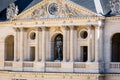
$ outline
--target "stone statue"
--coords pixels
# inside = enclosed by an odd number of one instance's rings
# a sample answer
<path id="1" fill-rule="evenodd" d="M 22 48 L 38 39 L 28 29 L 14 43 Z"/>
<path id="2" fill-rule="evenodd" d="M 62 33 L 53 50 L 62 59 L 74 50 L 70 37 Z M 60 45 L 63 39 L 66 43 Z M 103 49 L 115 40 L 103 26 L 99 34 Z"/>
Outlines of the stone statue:
<path id="1" fill-rule="evenodd" d="M 18 11 L 18 6 L 15 6 L 15 3 L 11 3 L 7 9 L 6 16 L 8 20 L 9 18 L 9 20 L 18 15 L 19 9 Z"/>
<path id="2" fill-rule="evenodd" d="M 62 52 L 62 40 L 60 36 L 58 36 L 57 39 L 56 45 L 57 49 L 58 59 L 56 60 L 61 60 Z"/>

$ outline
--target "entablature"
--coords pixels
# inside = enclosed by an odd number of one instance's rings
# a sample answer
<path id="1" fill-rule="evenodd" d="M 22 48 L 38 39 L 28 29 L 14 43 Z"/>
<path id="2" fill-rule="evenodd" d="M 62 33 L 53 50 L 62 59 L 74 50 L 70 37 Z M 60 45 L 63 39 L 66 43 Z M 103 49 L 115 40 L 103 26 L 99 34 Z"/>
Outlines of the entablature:
<path id="1" fill-rule="evenodd" d="M 104 17 L 85 17 L 83 18 L 66 18 L 52 19 L 48 19 L 34 20 L 20 20 L 12 21 L 0 22 L 0 27 L 26 27 L 24 28 L 33 27 L 40 27 L 47 26 L 45 27 L 59 26 L 69 26 L 73 25 L 77 26 L 80 25 L 99 25 L 99 21 L 103 21 L 104 19 Z"/>

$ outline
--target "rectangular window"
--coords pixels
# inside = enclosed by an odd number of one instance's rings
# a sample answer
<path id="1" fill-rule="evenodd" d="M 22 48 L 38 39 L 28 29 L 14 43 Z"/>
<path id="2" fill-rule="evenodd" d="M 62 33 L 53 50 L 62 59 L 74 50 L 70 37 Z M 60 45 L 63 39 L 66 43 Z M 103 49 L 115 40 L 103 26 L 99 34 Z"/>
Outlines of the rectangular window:
<path id="1" fill-rule="evenodd" d="M 81 50 L 82 58 L 83 62 L 86 62 L 87 61 L 88 51 L 88 47 L 86 46 L 81 46 Z"/>
<path id="2" fill-rule="evenodd" d="M 30 47 L 30 61 L 34 61 L 35 59 L 35 47 Z"/>

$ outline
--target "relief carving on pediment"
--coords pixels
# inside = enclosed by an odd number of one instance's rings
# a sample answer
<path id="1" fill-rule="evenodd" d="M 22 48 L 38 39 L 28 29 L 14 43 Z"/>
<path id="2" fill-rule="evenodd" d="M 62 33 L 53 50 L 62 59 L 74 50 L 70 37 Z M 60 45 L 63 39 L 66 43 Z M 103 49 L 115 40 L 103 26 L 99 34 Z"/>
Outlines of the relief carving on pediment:
<path id="1" fill-rule="evenodd" d="M 45 17 L 47 13 L 46 14 L 47 7 L 46 6 L 42 6 L 39 8 L 34 10 L 31 15 L 31 18 L 34 19 L 44 18 Z"/>
<path id="2" fill-rule="evenodd" d="M 66 4 L 64 5 L 60 4 L 59 3 L 57 8 L 57 6 L 53 6 L 51 7 L 51 11 L 49 11 L 50 9 L 49 8 L 49 4 L 45 4 L 47 5 L 44 5 L 39 8 L 34 10 L 31 15 L 31 18 L 34 19 L 48 18 L 64 18 L 68 17 L 69 18 L 74 17 L 87 16 L 87 15 L 81 13 L 75 9 L 74 9 Z M 53 11 L 54 11 L 54 13 L 50 12 Z M 55 12 L 56 10 L 56 14 Z"/>

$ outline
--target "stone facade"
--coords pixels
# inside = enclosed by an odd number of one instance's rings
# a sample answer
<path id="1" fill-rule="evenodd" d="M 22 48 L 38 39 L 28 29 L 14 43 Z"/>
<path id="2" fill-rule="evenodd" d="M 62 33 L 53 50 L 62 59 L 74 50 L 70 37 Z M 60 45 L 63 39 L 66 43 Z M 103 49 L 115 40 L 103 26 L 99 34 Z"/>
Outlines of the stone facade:
<path id="1" fill-rule="evenodd" d="M 120 71 L 119 54 L 119 39 L 120 27 L 119 29 L 120 21 L 120 16 L 114 17 L 105 17 L 99 14 L 97 14 L 80 6 L 76 5 L 70 1 L 54 0 L 50 1 L 44 0 L 31 8 L 18 15 L 15 16 L 9 20 L 4 22 L 0 22 L 0 76 L 0 80 L 119 80 L 120 78 L 120 74 L 119 76 Z M 57 43 L 60 42 L 61 46 Z M 118 40 L 115 43 L 114 40 Z"/>

